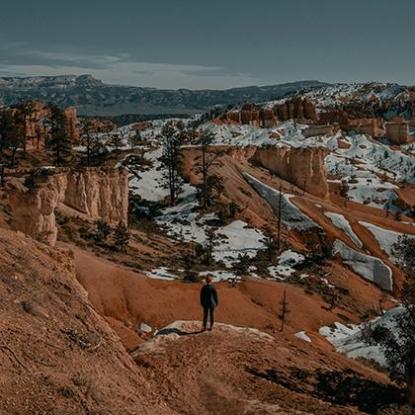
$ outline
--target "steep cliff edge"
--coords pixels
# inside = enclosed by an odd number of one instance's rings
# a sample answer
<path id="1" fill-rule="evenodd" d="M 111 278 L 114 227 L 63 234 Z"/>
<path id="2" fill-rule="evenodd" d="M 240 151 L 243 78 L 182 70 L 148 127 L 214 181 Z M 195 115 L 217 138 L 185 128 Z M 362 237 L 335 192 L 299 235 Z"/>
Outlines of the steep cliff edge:
<path id="1" fill-rule="evenodd" d="M 64 170 L 52 172 L 40 182 L 36 178 L 29 183 L 20 179 L 13 179 L 8 182 L 9 199 L 12 215 L 12 228 L 23 232 L 33 238 L 53 246 L 56 242 L 58 232 L 55 214 L 56 209 L 60 209 L 65 212 L 69 210 L 74 214 L 93 220 L 101 219 L 113 225 L 120 223 L 127 224 L 128 206 L 128 178 L 126 173 L 119 169 L 103 169 L 90 168 L 75 171 L 71 170 Z"/>
<path id="2" fill-rule="evenodd" d="M 173 414 L 150 387 L 143 374 L 124 349 L 119 339 L 92 307 L 86 292 L 76 280 L 73 263 L 73 255 L 70 251 L 50 248 L 13 232 L 0 229 L 0 367 L 0 412 L 9 415 L 53 414 L 57 415 L 78 414 L 124 415 L 141 414 Z"/>
<path id="3" fill-rule="evenodd" d="M 297 186 L 307 192 L 322 198 L 327 198 L 329 191 L 324 164 L 324 160 L 329 150 L 322 148 L 307 148 L 275 147 L 273 148 L 258 148 L 253 156 L 252 161 L 256 163 L 281 177 L 283 179 Z"/>

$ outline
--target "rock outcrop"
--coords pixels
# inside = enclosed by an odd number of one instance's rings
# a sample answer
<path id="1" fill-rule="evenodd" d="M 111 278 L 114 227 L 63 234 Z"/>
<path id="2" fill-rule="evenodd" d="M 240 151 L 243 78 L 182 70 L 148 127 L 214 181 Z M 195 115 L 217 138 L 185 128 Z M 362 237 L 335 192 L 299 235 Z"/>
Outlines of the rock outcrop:
<path id="1" fill-rule="evenodd" d="M 313 102 L 307 99 L 294 99 L 290 100 L 286 100 L 285 102 L 274 105 L 272 109 L 273 112 L 280 121 L 285 121 L 291 119 L 311 120 L 316 121 L 317 119 L 317 115 L 316 108 Z"/>
<path id="2" fill-rule="evenodd" d="M 245 104 L 238 110 L 233 110 L 225 112 L 221 117 L 221 121 L 228 123 L 234 123 L 252 125 L 265 128 L 270 128 L 278 124 L 279 121 L 285 121 L 290 119 L 309 120 L 316 121 L 318 117 L 315 106 L 312 102 L 306 99 L 292 99 L 276 104 L 271 108 L 267 108 L 260 105 L 252 104 Z"/>
<path id="3" fill-rule="evenodd" d="M 251 160 L 258 164 L 307 192 L 323 198 L 327 197 L 329 190 L 324 164 L 324 160 L 329 151 L 324 148 L 304 148 L 282 147 L 273 147 L 269 148 L 258 148 Z"/>
<path id="4" fill-rule="evenodd" d="M 112 225 L 120 223 L 127 224 L 128 208 L 128 181 L 127 174 L 121 169 L 101 169 L 89 168 L 75 171 L 60 171 L 49 175 L 42 183 L 33 185 L 29 188 L 21 181 L 16 179 L 9 181 L 8 186 L 10 203 L 12 214 L 12 228 L 23 232 L 36 239 L 53 246 L 56 242 L 58 230 L 56 223 L 55 210 L 59 208 L 69 210 L 73 213 L 91 220 L 101 219 Z"/>
<path id="5" fill-rule="evenodd" d="M 51 109 L 49 105 L 43 102 L 29 101 L 20 106 L 19 108 L 24 110 L 25 114 L 22 119 L 25 124 L 26 140 L 26 150 L 30 150 L 41 149 L 45 147 L 49 134 L 47 124 L 47 120 L 50 119 L 51 113 Z M 77 111 L 75 107 L 70 107 L 64 110 L 66 121 L 66 131 L 68 136 L 72 142 L 76 142 L 79 140 L 80 136 L 78 124 Z M 14 109 L 13 111 L 18 111 L 18 109 Z"/>
<path id="6" fill-rule="evenodd" d="M 393 144 L 401 145 L 402 144 L 407 144 L 411 142 L 412 138 L 410 134 L 409 122 L 398 118 L 398 119 L 392 121 L 385 124 L 385 137 L 389 139 Z"/>

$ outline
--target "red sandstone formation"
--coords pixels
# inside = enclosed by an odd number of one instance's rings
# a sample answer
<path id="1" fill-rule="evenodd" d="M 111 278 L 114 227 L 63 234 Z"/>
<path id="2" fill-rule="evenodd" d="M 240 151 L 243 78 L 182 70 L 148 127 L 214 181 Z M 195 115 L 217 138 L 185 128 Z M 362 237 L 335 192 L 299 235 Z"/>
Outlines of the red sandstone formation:
<path id="1" fill-rule="evenodd" d="M 316 121 L 317 119 L 317 114 L 315 106 L 312 102 L 307 99 L 293 99 L 274 105 L 272 111 L 280 121 L 285 121 L 291 119 L 309 120 Z"/>
<path id="2" fill-rule="evenodd" d="M 401 145 L 402 144 L 407 144 L 411 142 L 412 138 L 410 134 L 410 126 L 408 121 L 403 120 L 399 118 L 397 118 L 392 121 L 385 124 L 386 129 L 385 133 L 385 137 L 389 139 L 393 144 Z"/>
<path id="3" fill-rule="evenodd" d="M 308 127 L 304 130 L 303 131 L 303 135 L 306 137 L 311 137 L 325 135 L 333 135 L 338 129 L 338 125 L 313 125 L 309 127 Z"/>
<path id="4" fill-rule="evenodd" d="M 277 125 L 278 121 L 285 121 L 291 119 L 295 119 L 317 121 L 317 115 L 315 107 L 313 103 L 306 99 L 295 99 L 293 100 L 288 100 L 282 103 L 276 104 L 272 109 L 261 107 L 263 106 L 252 104 L 244 104 L 239 111 L 236 110 L 228 111 L 221 117 L 222 121 L 229 123 L 234 123 L 252 125 L 265 128 L 270 128 Z"/>
<path id="5" fill-rule="evenodd" d="M 324 160 L 328 152 L 326 148 L 307 148 L 273 147 L 271 148 L 258 148 L 253 156 L 253 160 L 277 175 L 302 189 L 307 192 L 325 199 L 329 191 L 324 164 Z"/>
<path id="6" fill-rule="evenodd" d="M 58 230 L 56 225 L 55 210 L 59 208 L 64 210 L 66 214 L 77 215 L 87 220 L 94 220 L 101 219 L 113 225 L 120 223 L 127 224 L 128 208 L 128 180 L 127 175 L 123 170 L 115 169 L 102 169 L 91 168 L 75 171 L 60 171 L 48 177 L 44 183 L 40 183 L 33 188 L 27 188 L 19 179 L 11 179 L 8 183 L 8 193 L 12 216 L 12 228 L 23 232 L 33 238 L 53 246 L 56 242 Z"/>
<path id="7" fill-rule="evenodd" d="M 26 141 L 26 149 L 30 151 L 31 150 L 41 149 L 45 147 L 48 135 L 48 128 L 46 123 L 51 114 L 51 110 L 49 106 L 42 102 L 35 102 L 29 101 L 26 105 L 25 109 L 27 113 L 25 117 Z M 66 128 L 69 138 L 74 142 L 78 141 L 80 136 L 78 125 L 77 111 L 75 107 L 70 107 L 65 109 L 66 123 Z"/>

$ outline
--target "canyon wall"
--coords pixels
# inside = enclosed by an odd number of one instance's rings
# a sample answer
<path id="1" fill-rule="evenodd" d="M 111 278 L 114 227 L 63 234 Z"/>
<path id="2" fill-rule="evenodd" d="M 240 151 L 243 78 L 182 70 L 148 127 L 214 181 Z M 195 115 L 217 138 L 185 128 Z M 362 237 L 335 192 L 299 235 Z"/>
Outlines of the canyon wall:
<path id="1" fill-rule="evenodd" d="M 258 164 L 287 181 L 307 192 L 323 198 L 327 197 L 329 192 L 328 184 L 324 164 L 324 160 L 329 151 L 324 148 L 303 148 L 281 147 L 272 147 L 270 148 L 258 148 L 253 156 L 252 161 Z"/>
<path id="2" fill-rule="evenodd" d="M 12 228 L 21 231 L 34 238 L 50 245 L 55 245 L 58 231 L 55 214 L 56 209 L 69 210 L 85 219 L 96 220 L 101 219 L 113 226 L 121 222 L 127 225 L 128 217 L 128 178 L 125 171 L 118 169 L 105 169 L 89 168 L 76 171 L 61 171 L 51 174 L 41 183 L 28 187 L 19 179 L 11 179 L 8 183 L 9 200 L 12 214 Z"/>

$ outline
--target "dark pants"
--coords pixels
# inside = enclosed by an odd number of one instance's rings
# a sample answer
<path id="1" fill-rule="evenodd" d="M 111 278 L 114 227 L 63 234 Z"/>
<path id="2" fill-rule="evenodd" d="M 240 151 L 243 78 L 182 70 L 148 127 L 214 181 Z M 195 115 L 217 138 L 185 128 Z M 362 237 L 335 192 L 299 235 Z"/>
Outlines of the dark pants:
<path id="1" fill-rule="evenodd" d="M 212 329 L 214 322 L 214 307 L 204 307 L 203 310 L 204 310 L 203 323 L 203 327 L 206 328 L 207 324 L 208 317 L 211 317 L 209 318 L 210 322 L 210 326 Z"/>

